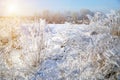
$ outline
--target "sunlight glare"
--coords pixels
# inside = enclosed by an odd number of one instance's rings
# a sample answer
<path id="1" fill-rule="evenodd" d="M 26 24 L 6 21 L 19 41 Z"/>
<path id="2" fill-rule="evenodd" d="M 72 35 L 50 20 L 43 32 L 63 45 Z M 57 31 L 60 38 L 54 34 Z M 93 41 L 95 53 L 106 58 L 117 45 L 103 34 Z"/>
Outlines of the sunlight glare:
<path id="1" fill-rule="evenodd" d="M 9 15 L 17 15 L 19 13 L 19 9 L 17 5 L 8 5 L 7 10 Z"/>

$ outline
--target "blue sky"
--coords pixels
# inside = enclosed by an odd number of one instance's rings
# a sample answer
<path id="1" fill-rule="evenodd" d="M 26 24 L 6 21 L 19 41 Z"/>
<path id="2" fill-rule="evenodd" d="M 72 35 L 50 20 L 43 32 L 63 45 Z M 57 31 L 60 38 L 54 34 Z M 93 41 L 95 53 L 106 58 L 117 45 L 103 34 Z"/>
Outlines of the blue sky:
<path id="1" fill-rule="evenodd" d="M 46 9 L 51 10 L 56 10 L 54 11 L 58 10 L 62 10 L 60 11 L 65 10 L 78 10 L 82 8 L 85 8 L 95 10 L 106 9 L 104 10 L 109 9 L 116 9 L 120 8 L 120 0 L 25 0 L 27 1 L 24 0 L 26 4 L 29 4 L 27 5 L 34 9 L 38 10 L 42 10 Z"/>
<path id="2" fill-rule="evenodd" d="M 44 8 L 54 10 L 78 10 L 82 8 L 86 8 L 95 10 L 98 9 L 115 9 L 120 8 L 120 0 L 45 0 L 41 1 L 43 0 L 38 0 L 38 2 L 37 4 L 37 0 L 36 0 L 35 5 L 36 3 L 38 8 L 41 7 L 39 8 Z"/>
<path id="3" fill-rule="evenodd" d="M 13 5 L 19 3 L 17 4 L 21 7 L 20 8 L 22 11 L 23 12 L 27 14 L 31 14 L 37 12 L 42 11 L 47 9 L 51 11 L 63 11 L 67 10 L 74 11 L 79 11 L 81 9 L 86 8 L 92 10 L 102 10 L 106 11 L 104 10 L 116 9 L 120 9 L 120 0 L 0 0 L 0 12 L 5 12 L 1 10 L 4 10 L 5 5 L 3 5 L 3 3 L 6 4 L 11 4 Z"/>

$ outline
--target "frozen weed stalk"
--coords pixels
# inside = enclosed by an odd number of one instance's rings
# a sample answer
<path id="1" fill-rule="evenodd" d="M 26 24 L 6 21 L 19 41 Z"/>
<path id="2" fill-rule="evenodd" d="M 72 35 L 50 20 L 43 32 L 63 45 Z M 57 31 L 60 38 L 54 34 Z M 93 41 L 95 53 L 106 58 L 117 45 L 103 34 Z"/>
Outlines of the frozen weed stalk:
<path id="1" fill-rule="evenodd" d="M 0 25 L 2 25 L 2 27 L 0 27 L 1 32 L 0 33 L 0 66 L 0 79 L 5 79 L 14 80 L 18 78 L 16 77 L 21 77 L 21 79 L 24 78 L 28 79 L 28 75 L 33 74 L 35 74 L 34 73 L 40 65 L 40 61 L 42 60 L 41 55 L 40 55 L 45 46 L 44 45 L 44 28 L 46 24 L 45 20 L 39 20 L 31 24 L 21 23 L 20 18 L 14 18 L 16 19 L 12 19 L 9 21 L 11 22 L 6 24 L 6 20 L 1 24 Z M 9 20 L 8 18 L 7 20 Z M 7 25 L 4 25 L 5 24 Z"/>

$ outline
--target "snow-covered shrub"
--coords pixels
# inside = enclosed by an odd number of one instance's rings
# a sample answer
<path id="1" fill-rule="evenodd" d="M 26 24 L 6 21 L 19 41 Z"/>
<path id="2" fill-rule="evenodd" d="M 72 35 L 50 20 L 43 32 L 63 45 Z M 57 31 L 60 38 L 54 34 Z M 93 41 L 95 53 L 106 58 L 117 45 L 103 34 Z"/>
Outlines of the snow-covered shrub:
<path id="1" fill-rule="evenodd" d="M 117 11 L 113 10 L 112 9 L 110 13 L 105 13 L 107 14 L 100 12 L 95 12 L 94 17 L 92 17 L 88 15 L 90 20 L 91 20 L 91 24 L 92 24 L 97 27 L 100 26 L 101 26 L 102 29 L 104 27 L 109 29 L 109 33 L 111 33 L 113 35 L 120 36 L 120 11 L 119 10 Z M 105 29 L 104 28 L 104 30 L 105 30 Z"/>
<path id="2" fill-rule="evenodd" d="M 40 55 L 43 50 L 44 50 L 45 46 L 44 37 L 45 37 L 44 33 L 44 29 L 46 25 L 46 24 L 45 20 L 38 20 L 38 22 L 34 22 L 33 24 L 24 24 L 14 23 L 16 22 L 16 18 L 15 20 L 11 19 L 10 22 L 11 23 L 7 23 L 6 24 L 7 20 L 3 20 L 3 24 L 2 22 L 0 25 L 2 25 L 0 30 L 0 79 L 6 79 L 13 80 L 17 79 L 17 77 L 25 78 L 28 79 L 28 75 L 33 74 L 36 69 L 40 66 L 40 63 L 42 59 L 41 55 Z"/>

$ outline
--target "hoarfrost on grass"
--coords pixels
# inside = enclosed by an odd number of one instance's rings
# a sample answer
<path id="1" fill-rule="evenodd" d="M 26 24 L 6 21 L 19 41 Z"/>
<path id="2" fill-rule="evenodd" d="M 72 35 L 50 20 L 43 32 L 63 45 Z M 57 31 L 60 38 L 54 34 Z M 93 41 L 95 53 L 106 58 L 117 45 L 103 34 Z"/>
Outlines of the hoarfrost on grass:
<path id="1" fill-rule="evenodd" d="M 3 25 L 7 23 L 5 22 L 1 24 L 4 27 L 0 27 L 0 65 L 0 79 L 2 80 L 6 79 L 7 80 L 16 80 L 14 79 L 21 80 L 95 80 L 99 79 L 108 80 L 113 80 L 120 79 L 120 42 L 119 29 L 115 27 L 120 27 L 118 20 L 119 20 L 119 16 L 113 16 L 119 14 L 115 14 L 107 15 L 110 17 L 106 18 L 105 19 L 101 13 L 96 13 L 95 17 L 91 18 L 91 22 L 90 25 L 81 24 L 81 25 L 65 23 L 67 24 L 46 24 L 45 20 L 40 20 L 37 22 L 26 24 L 20 23 L 16 23 L 16 24 L 11 30 L 11 28 L 14 24 L 10 23 L 6 25 Z M 111 18 L 113 22 L 111 24 Z"/>

